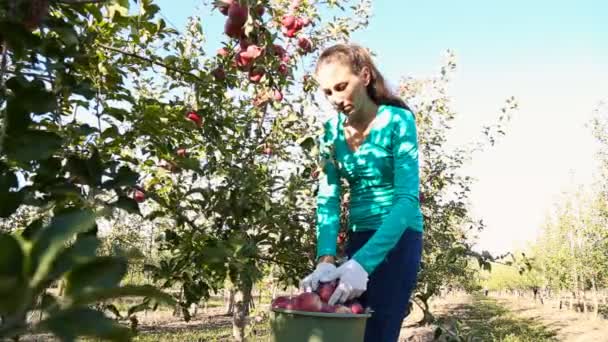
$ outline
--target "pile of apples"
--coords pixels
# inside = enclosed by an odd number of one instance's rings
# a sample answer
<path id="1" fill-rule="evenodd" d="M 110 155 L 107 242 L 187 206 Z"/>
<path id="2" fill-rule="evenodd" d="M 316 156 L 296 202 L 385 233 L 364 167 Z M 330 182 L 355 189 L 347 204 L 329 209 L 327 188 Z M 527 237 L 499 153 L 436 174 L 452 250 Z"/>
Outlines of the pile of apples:
<path id="1" fill-rule="evenodd" d="M 308 292 L 302 293 L 294 297 L 281 296 L 274 299 L 271 304 L 271 309 L 282 309 L 312 312 L 334 313 L 351 314 L 361 314 L 365 312 L 363 307 L 358 301 L 350 301 L 343 304 L 329 305 L 328 302 L 337 285 L 337 281 L 332 281 L 333 282 L 320 283 L 318 289 L 314 292 Z"/>

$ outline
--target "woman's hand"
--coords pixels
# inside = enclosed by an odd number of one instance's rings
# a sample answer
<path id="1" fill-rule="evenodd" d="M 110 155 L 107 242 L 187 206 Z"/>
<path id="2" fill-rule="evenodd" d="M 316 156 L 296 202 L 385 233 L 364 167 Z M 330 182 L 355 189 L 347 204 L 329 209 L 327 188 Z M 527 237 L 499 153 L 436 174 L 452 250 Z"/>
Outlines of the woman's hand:
<path id="1" fill-rule="evenodd" d="M 301 280 L 300 285 L 300 289 L 305 292 L 310 292 L 314 291 L 318 288 L 319 282 L 328 282 L 335 279 L 335 275 L 336 267 L 332 262 L 321 261 L 317 266 L 314 272 L 313 272 Z"/>
<path id="2" fill-rule="evenodd" d="M 328 302 L 329 305 L 333 305 L 351 300 L 360 296 L 367 290 L 368 274 L 362 266 L 356 261 L 356 260 L 351 259 L 336 269 L 333 275 L 328 277 L 334 279 L 340 278 L 340 281 L 334 292 Z"/>

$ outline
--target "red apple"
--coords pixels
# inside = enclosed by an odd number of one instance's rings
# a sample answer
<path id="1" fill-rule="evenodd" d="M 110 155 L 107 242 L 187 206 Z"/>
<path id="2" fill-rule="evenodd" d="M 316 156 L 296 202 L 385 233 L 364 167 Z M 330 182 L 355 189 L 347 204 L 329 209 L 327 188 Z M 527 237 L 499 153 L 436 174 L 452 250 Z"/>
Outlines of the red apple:
<path id="1" fill-rule="evenodd" d="M 283 57 L 287 55 L 287 51 L 286 50 L 283 46 L 276 44 L 274 44 L 273 47 L 274 54 L 282 59 L 283 59 Z"/>
<path id="2" fill-rule="evenodd" d="M 262 17 L 264 15 L 265 11 L 265 7 L 263 5 L 259 5 L 255 7 L 256 14 L 260 17 Z"/>
<path id="3" fill-rule="evenodd" d="M 278 68 L 278 72 L 282 75 L 284 75 L 284 76 L 288 74 L 288 69 L 286 65 L 284 64 L 280 64 Z"/>
<path id="4" fill-rule="evenodd" d="M 225 34 L 230 37 L 233 38 L 240 38 L 243 34 L 244 32 L 242 24 L 233 21 L 229 18 L 225 23 L 224 30 Z"/>
<path id="5" fill-rule="evenodd" d="M 140 190 L 136 189 L 133 194 L 133 198 L 136 202 L 141 203 L 145 200 L 145 193 Z"/>
<path id="6" fill-rule="evenodd" d="M 187 118 L 190 120 L 194 122 L 200 127 L 202 123 L 202 119 L 201 118 L 196 112 L 192 111 L 187 113 Z"/>
<path id="7" fill-rule="evenodd" d="M 329 313 L 334 313 L 336 309 L 335 306 L 327 304 L 328 303 L 322 303 L 322 306 L 320 312 Z"/>
<path id="8" fill-rule="evenodd" d="M 223 68 L 222 67 L 218 67 L 212 71 L 212 74 L 216 80 L 221 80 L 225 79 L 225 72 Z"/>
<path id="9" fill-rule="evenodd" d="M 283 34 L 287 37 L 291 38 L 295 37 L 298 31 L 298 30 L 294 28 L 290 28 L 282 27 L 281 30 Z"/>
<path id="10" fill-rule="evenodd" d="M 356 302 L 354 302 L 350 305 L 350 309 L 353 314 L 360 314 L 364 313 L 364 311 L 363 307 L 360 303 Z"/>
<path id="11" fill-rule="evenodd" d="M 295 305 L 297 310 L 315 312 L 319 312 L 322 307 L 322 303 L 319 297 L 316 293 L 309 292 L 307 293 L 303 293 L 295 298 Z"/>
<path id="12" fill-rule="evenodd" d="M 224 15 L 228 15 L 228 11 L 230 6 L 234 1 L 235 0 L 217 0 L 215 3 L 215 7 L 219 9 L 220 12 Z"/>
<path id="13" fill-rule="evenodd" d="M 187 154 L 187 150 L 184 148 L 179 148 L 181 149 L 177 149 L 176 154 L 181 157 L 185 157 Z"/>
<path id="14" fill-rule="evenodd" d="M 301 30 L 304 26 L 304 22 L 303 22 L 302 18 L 297 17 L 292 27 L 290 28 L 297 30 L 297 31 Z"/>
<path id="15" fill-rule="evenodd" d="M 230 21 L 231 19 L 234 23 L 240 25 L 238 26 L 243 26 L 246 22 L 248 18 L 248 9 L 246 6 L 242 5 L 237 1 L 233 1 L 230 5 L 228 9 L 228 16 Z"/>
<path id="16" fill-rule="evenodd" d="M 229 54 L 228 50 L 224 48 L 221 48 L 217 50 L 217 54 L 223 57 L 227 57 Z"/>
<path id="17" fill-rule="evenodd" d="M 292 15 L 286 15 L 288 16 L 284 16 L 281 21 L 281 25 L 286 28 L 292 28 L 295 23 L 296 19 L 296 17 Z"/>
<path id="18" fill-rule="evenodd" d="M 282 101 L 283 99 L 283 95 L 281 91 L 279 90 L 275 90 L 273 96 L 274 100 L 278 102 Z"/>
<path id="19" fill-rule="evenodd" d="M 252 58 L 255 59 L 261 56 L 264 50 L 260 47 L 256 45 L 252 44 L 254 45 L 248 45 L 246 49 L 247 54 Z"/>
<path id="20" fill-rule="evenodd" d="M 251 70 L 249 74 L 249 80 L 253 83 L 259 83 L 264 75 L 265 73 L 265 71 L 261 68 L 255 68 Z"/>
<path id="21" fill-rule="evenodd" d="M 273 308 L 277 308 L 286 309 L 288 305 L 293 306 L 291 297 L 281 296 L 276 298 L 272 301 L 271 306 Z"/>
<path id="22" fill-rule="evenodd" d="M 312 46 L 313 48 L 312 41 L 308 38 L 304 37 L 300 37 L 298 40 L 298 46 L 306 53 L 308 53 L 312 51 Z"/>
<path id="23" fill-rule="evenodd" d="M 270 156 L 272 153 L 272 148 L 268 146 L 264 148 L 263 153 L 266 155 Z"/>
<path id="24" fill-rule="evenodd" d="M 334 292 L 336 287 L 337 287 L 337 283 L 336 281 L 332 281 L 330 282 L 320 283 L 318 288 L 316 292 L 319 294 L 320 299 L 324 302 L 328 302 L 331 296 Z"/>

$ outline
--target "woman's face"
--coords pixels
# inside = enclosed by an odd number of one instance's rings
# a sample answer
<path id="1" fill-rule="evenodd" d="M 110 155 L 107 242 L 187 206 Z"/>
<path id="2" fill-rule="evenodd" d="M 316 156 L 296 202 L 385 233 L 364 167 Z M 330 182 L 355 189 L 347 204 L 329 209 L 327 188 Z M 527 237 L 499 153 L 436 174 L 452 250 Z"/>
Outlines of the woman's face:
<path id="1" fill-rule="evenodd" d="M 369 70 L 365 67 L 359 75 L 353 73 L 350 67 L 337 61 L 323 62 L 317 70 L 316 77 L 321 89 L 327 98 L 336 110 L 350 116 L 359 112 L 365 107 L 366 101 L 370 101 L 366 88 L 369 81 Z"/>

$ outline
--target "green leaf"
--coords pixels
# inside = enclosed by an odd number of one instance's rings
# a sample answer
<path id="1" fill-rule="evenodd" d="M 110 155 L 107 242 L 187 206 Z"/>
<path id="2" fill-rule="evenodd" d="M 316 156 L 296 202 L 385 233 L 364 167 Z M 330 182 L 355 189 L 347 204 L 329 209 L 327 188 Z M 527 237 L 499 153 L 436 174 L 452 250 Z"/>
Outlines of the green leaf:
<path id="1" fill-rule="evenodd" d="M 112 304 L 108 304 L 104 306 L 104 310 L 105 309 L 111 312 L 118 318 L 122 318 L 122 316 L 120 313 L 120 312 L 116 306 Z"/>
<path id="2" fill-rule="evenodd" d="M 77 32 L 71 27 L 55 27 L 54 31 L 58 34 L 61 40 L 68 46 L 73 46 L 78 45 L 79 41 Z"/>
<path id="3" fill-rule="evenodd" d="M 123 17 L 127 17 L 128 15 L 129 5 L 129 1 L 127 0 L 112 0 L 111 3 L 112 4 L 108 6 L 108 14 L 111 19 L 115 19 L 113 18 L 118 14 Z"/>
<path id="4" fill-rule="evenodd" d="M 7 315 L 14 312 L 19 306 L 25 290 L 23 271 L 25 260 L 25 256 L 22 248 L 18 240 L 10 234 L 0 233 L 0 315 Z"/>
<path id="5" fill-rule="evenodd" d="M 308 150 L 315 146 L 315 139 L 309 136 L 300 139 L 297 141 L 298 143 L 303 149 Z"/>
<path id="6" fill-rule="evenodd" d="M 96 290 L 113 288 L 118 285 L 127 272 L 127 264 L 126 259 L 122 258 L 105 256 L 97 258 L 85 264 L 77 266 L 67 277 L 67 283 L 65 291 L 66 295 L 71 296 L 76 296 L 88 292 Z"/>
<path id="7" fill-rule="evenodd" d="M 103 188 L 114 188 L 124 186 L 133 186 L 138 182 L 139 178 L 139 174 L 133 171 L 126 166 L 122 166 L 118 171 L 116 175 L 112 176 L 114 178 L 103 183 Z"/>
<path id="8" fill-rule="evenodd" d="M 150 306 L 148 302 L 145 302 L 132 306 L 128 309 L 127 316 L 130 316 L 138 312 L 140 312 L 146 310 L 150 308 Z"/>
<path id="9" fill-rule="evenodd" d="M 56 298 L 56 297 L 49 293 L 45 292 L 42 296 L 40 301 L 39 308 L 41 310 L 48 312 L 54 312 L 58 306 L 58 302 Z"/>
<path id="10" fill-rule="evenodd" d="M 71 177 L 77 176 L 77 182 L 81 184 L 86 184 L 90 183 L 90 178 L 87 165 L 87 161 L 76 156 L 72 155 L 67 158 L 66 168 L 70 173 Z"/>
<path id="11" fill-rule="evenodd" d="M 19 185 L 17 176 L 12 172 L 6 170 L 0 173 L 0 217 L 4 218 L 8 217 L 14 213 L 21 204 L 23 200 L 24 196 L 24 191 L 16 192 L 11 190 L 15 188 Z"/>
<path id="12" fill-rule="evenodd" d="M 101 184 L 101 179 L 103 172 L 103 166 L 100 155 L 98 149 L 94 148 L 90 157 L 86 162 L 86 164 L 91 184 L 92 185 L 97 185 Z"/>
<path id="13" fill-rule="evenodd" d="M 90 230 L 95 223 L 95 215 L 91 210 L 85 209 L 79 210 L 70 210 L 62 213 L 58 213 L 52 220 L 49 226 L 45 227 L 36 235 L 35 240 L 32 246 L 29 268 L 30 274 L 34 274 L 32 281 L 32 286 L 35 287 L 46 278 L 49 273 L 57 255 L 64 249 L 67 242 L 77 234 Z"/>
<path id="14" fill-rule="evenodd" d="M 57 150 L 61 148 L 63 140 L 60 136 L 52 132 L 34 130 L 30 130 L 19 134 L 18 136 L 8 136 L 5 142 L 5 152 L 8 157 L 14 160 L 26 163 L 33 160 L 43 160 L 52 156 Z"/>
<path id="15" fill-rule="evenodd" d="M 32 241 L 35 235 L 41 230 L 43 226 L 44 220 L 43 218 L 39 218 L 30 223 L 22 232 L 21 235 L 24 239 L 28 241 Z"/>
<path id="16" fill-rule="evenodd" d="M 137 214 L 141 215 L 141 214 L 138 203 L 133 199 L 122 195 L 120 195 L 118 199 L 114 202 L 110 203 L 113 207 L 115 207 L 123 209 L 130 213 Z"/>
<path id="17" fill-rule="evenodd" d="M 170 295 L 158 289 L 151 285 L 127 285 L 127 286 L 107 288 L 98 289 L 87 291 L 87 292 L 73 297 L 72 300 L 73 305 L 86 305 L 124 297 L 141 297 L 154 299 L 156 301 L 163 304 L 172 306 L 177 304 L 174 298 Z"/>
<path id="18" fill-rule="evenodd" d="M 7 131 L 14 135 L 20 132 L 26 131 L 32 121 L 30 116 L 28 112 L 21 106 L 18 100 L 14 97 L 10 97 L 7 102 L 6 112 L 7 124 Z"/>
<path id="19" fill-rule="evenodd" d="M 9 277 L 19 279 L 23 274 L 23 270 L 25 257 L 21 246 L 17 239 L 11 235 L 4 233 L 0 233 L 0 277 L 4 278 Z"/>
<path id="20" fill-rule="evenodd" d="M 116 341 L 128 341 L 132 338 L 130 329 L 105 316 L 102 312 L 88 308 L 70 308 L 55 313 L 49 318 L 41 322 L 37 327 L 37 332 L 49 331 L 63 340 L 73 340 L 77 337 L 85 336 Z"/>
<path id="21" fill-rule="evenodd" d="M 100 240 L 94 236 L 86 236 L 82 237 L 79 237 L 71 246 L 64 250 L 58 255 L 53 264 L 51 269 L 44 282 L 48 284 L 56 280 L 79 265 L 87 263 L 96 257 L 96 252 L 101 244 Z"/>

